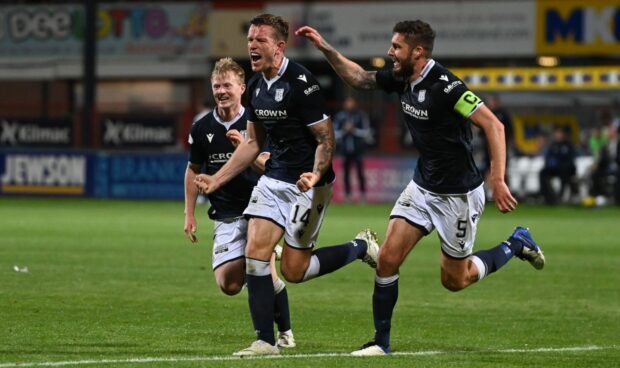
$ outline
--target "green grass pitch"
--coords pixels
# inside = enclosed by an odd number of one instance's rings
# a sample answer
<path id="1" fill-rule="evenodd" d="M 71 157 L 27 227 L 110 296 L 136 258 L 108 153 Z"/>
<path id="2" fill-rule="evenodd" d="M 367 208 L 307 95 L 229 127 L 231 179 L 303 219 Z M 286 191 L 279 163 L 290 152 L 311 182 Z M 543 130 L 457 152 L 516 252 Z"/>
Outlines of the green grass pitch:
<path id="1" fill-rule="evenodd" d="M 435 232 L 423 240 L 409 256 L 401 270 L 400 294 L 393 321 L 392 344 L 394 356 L 360 359 L 344 355 L 370 339 L 373 331 L 371 306 L 374 272 L 359 261 L 333 274 L 298 286 L 287 282 L 297 348 L 285 351 L 280 358 L 233 360 L 229 354 L 248 345 L 254 336 L 248 311 L 246 291 L 235 297 L 224 296 L 216 287 L 211 270 L 211 222 L 207 219 L 205 206 L 199 207 L 199 245 L 189 244 L 183 233 L 183 203 L 173 202 L 0 198 L 0 368 L 57 366 L 86 367 L 376 367 L 616 367 L 620 365 L 620 208 L 586 209 L 581 208 L 520 206 L 515 213 L 503 215 L 489 205 L 479 225 L 476 249 L 492 247 L 505 239 L 516 225 L 529 226 L 547 256 L 547 267 L 541 272 L 516 259 L 499 272 L 464 291 L 454 294 L 442 288 L 439 279 L 439 246 Z M 371 227 L 384 237 L 390 205 L 331 205 L 318 242 L 323 245 L 344 243 L 363 227 Z M 28 268 L 28 272 L 16 272 L 13 267 Z"/>

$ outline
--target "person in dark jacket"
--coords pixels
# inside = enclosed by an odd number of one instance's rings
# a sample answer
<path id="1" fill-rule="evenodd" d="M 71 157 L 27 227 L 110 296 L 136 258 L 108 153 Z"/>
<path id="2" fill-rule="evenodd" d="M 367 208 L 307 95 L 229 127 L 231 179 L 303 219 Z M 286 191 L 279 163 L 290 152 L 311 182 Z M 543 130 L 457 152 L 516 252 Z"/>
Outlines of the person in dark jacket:
<path id="1" fill-rule="evenodd" d="M 560 128 L 556 128 L 553 133 L 553 139 L 547 148 L 545 155 L 545 165 L 539 174 L 541 193 L 546 204 L 557 204 L 568 187 L 570 188 L 571 194 L 576 195 L 578 191 L 575 178 L 576 172 L 576 167 L 575 163 L 576 153 L 574 145 L 570 142 L 564 129 Z M 561 182 L 561 188 L 558 194 L 554 189 L 550 181 L 557 176 Z"/>
<path id="2" fill-rule="evenodd" d="M 345 99 L 343 106 L 345 108 L 334 116 L 334 127 L 337 144 L 337 150 L 343 158 L 345 198 L 348 203 L 351 199 L 351 170 L 354 166 L 357 174 L 361 202 L 366 200 L 366 185 L 364 173 L 363 158 L 366 148 L 367 140 L 370 134 L 370 127 L 368 115 L 362 110 L 358 108 L 357 100 L 354 97 L 350 96 Z"/>

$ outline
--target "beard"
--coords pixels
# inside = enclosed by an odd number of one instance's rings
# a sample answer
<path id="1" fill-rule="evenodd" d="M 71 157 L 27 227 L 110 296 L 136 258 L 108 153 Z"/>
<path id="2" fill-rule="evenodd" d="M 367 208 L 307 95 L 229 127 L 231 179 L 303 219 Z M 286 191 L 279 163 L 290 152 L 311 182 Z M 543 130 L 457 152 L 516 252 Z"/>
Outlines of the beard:
<path id="1" fill-rule="evenodd" d="M 400 70 L 396 71 L 397 70 L 393 70 L 393 71 L 395 75 L 400 77 L 406 79 L 413 75 L 414 69 L 414 67 L 412 63 L 408 60 L 402 60 L 404 61 L 400 61 Z"/>

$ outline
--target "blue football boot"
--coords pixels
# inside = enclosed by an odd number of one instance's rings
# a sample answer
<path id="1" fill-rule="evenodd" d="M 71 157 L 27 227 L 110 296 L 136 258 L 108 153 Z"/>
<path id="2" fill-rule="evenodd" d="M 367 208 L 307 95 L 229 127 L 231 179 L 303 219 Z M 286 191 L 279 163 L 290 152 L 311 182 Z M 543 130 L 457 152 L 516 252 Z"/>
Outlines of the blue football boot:
<path id="1" fill-rule="evenodd" d="M 540 248 L 535 242 L 531 236 L 529 229 L 521 227 L 517 227 L 511 235 L 508 240 L 509 243 L 512 240 L 517 240 L 521 242 L 523 246 L 521 254 L 515 255 L 519 259 L 528 261 L 535 269 L 539 270 L 543 269 L 545 262 L 545 258 L 543 253 Z"/>

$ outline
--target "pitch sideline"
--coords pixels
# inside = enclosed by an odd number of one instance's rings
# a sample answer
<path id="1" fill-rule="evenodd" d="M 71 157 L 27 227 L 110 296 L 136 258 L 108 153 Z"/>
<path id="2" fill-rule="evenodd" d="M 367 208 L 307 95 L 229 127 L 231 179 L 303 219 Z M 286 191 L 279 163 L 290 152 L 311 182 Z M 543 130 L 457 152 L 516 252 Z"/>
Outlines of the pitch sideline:
<path id="1" fill-rule="evenodd" d="M 354 357 L 347 353 L 316 353 L 314 354 L 289 354 L 242 358 L 230 356 L 207 356 L 170 358 L 162 357 L 154 357 L 115 359 L 87 360 L 44 362 L 24 362 L 0 363 L 0 368 L 52 367 L 76 366 L 98 364 L 121 364 L 140 363 L 177 362 L 221 361 L 248 360 L 293 359 L 300 359 L 326 357 L 350 357 L 354 359 L 363 359 L 368 357 Z M 508 349 L 489 349 L 458 351 L 438 351 L 398 352 L 393 353 L 394 356 L 426 356 L 460 354 L 497 353 L 550 353 L 581 352 L 602 350 L 617 349 L 617 346 L 602 346 L 590 345 L 588 346 L 562 347 L 556 348 Z"/>

